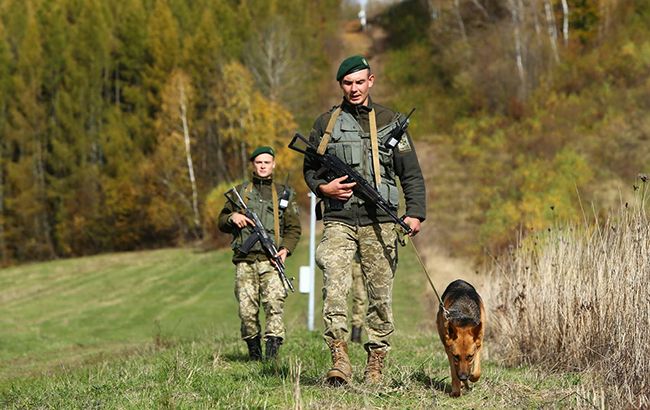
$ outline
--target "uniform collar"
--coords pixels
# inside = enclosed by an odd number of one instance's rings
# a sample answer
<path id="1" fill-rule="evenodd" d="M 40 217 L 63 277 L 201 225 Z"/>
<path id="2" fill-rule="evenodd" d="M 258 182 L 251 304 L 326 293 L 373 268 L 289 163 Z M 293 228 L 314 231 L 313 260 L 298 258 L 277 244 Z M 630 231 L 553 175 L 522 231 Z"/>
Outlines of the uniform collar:
<path id="1" fill-rule="evenodd" d="M 254 185 L 270 185 L 273 181 L 272 174 L 268 177 L 264 178 L 262 178 L 258 176 L 254 173 L 252 173 L 252 181 Z"/>
<path id="2" fill-rule="evenodd" d="M 341 106 L 342 110 L 352 114 L 356 117 L 360 115 L 367 114 L 372 110 L 373 106 L 372 98 L 369 95 L 368 100 L 368 105 L 354 105 L 344 98 Z"/>

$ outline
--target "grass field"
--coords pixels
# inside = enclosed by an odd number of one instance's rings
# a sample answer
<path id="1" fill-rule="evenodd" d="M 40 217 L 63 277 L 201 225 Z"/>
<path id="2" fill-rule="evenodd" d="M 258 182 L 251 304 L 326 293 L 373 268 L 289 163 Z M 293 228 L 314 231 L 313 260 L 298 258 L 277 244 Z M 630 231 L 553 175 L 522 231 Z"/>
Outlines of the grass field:
<path id="1" fill-rule="evenodd" d="M 548 375 L 529 368 L 508 369 L 487 358 L 482 378 L 471 392 L 456 400 L 448 397 L 449 369 L 434 327 L 435 310 L 426 281 L 408 248 L 402 248 L 394 293 L 396 331 L 382 386 L 370 388 L 361 382 L 366 353 L 360 345 L 350 346 L 356 380 L 347 388 L 335 389 L 324 385 L 322 379 L 331 361 L 320 333 L 320 304 L 316 308 L 317 332 L 306 331 L 308 295 L 290 294 L 286 311 L 287 339 L 277 363 L 247 363 L 245 344 L 238 339 L 239 326 L 233 290 L 233 268 L 228 251 L 203 252 L 191 249 L 174 249 L 106 255 L 14 267 L 0 271 L 0 407 L 7 408 L 423 408 L 437 405 L 450 408 L 574 407 L 581 398 L 575 394 L 578 375 Z M 288 263 L 288 272 L 297 272 L 299 265 L 308 264 L 305 242 Z"/>

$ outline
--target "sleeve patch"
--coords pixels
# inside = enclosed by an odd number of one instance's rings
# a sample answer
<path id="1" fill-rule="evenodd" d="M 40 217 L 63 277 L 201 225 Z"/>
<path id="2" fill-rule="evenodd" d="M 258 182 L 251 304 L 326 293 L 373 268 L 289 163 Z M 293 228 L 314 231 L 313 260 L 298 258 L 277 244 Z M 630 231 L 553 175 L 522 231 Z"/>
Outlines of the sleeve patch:
<path id="1" fill-rule="evenodd" d="M 405 134 L 398 144 L 398 149 L 400 153 L 403 153 L 412 151 L 411 145 L 409 142 L 408 138 Z"/>

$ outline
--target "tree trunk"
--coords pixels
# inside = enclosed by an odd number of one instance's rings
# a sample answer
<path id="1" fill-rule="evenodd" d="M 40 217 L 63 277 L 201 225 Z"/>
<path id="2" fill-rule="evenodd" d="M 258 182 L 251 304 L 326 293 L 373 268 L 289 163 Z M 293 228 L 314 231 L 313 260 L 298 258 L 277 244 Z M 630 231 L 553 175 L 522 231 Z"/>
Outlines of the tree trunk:
<path id="1" fill-rule="evenodd" d="M 563 35 L 564 43 L 565 47 L 568 46 L 569 36 L 569 9 L 567 0 L 562 0 L 561 3 L 562 3 L 563 15 Z"/>
<path id="2" fill-rule="evenodd" d="M 547 23 L 549 38 L 554 58 L 557 64 L 560 60 L 557 48 L 557 32 L 555 22 L 555 18 L 553 13 L 552 6 L 549 0 L 544 0 L 545 11 Z"/>
<path id="3" fill-rule="evenodd" d="M 521 100 L 524 100 L 526 96 L 526 74 L 524 65 L 523 50 L 521 35 L 521 11 L 518 7 L 522 6 L 520 2 L 517 3 L 513 0 L 508 1 L 510 8 L 513 27 L 513 32 L 515 43 L 515 57 L 518 75 L 520 82 L 519 96 Z"/>
<path id="4" fill-rule="evenodd" d="M 38 234 L 43 242 L 44 248 L 44 252 L 43 256 L 50 258 L 55 255 L 52 237 L 52 229 L 50 225 L 49 220 L 47 201 L 47 190 L 46 185 L 43 146 L 40 140 L 35 140 L 35 152 L 33 166 L 33 170 L 37 188 L 36 198 L 42 211 L 37 215 L 35 215 Z"/>
<path id="5" fill-rule="evenodd" d="M 472 0 L 472 2 L 479 10 L 488 21 L 492 19 L 491 18 L 489 14 L 483 5 L 477 0 Z"/>
<path id="6" fill-rule="evenodd" d="M 460 4 L 459 0 L 454 0 L 454 9 L 457 21 L 463 42 L 467 43 L 467 38 L 466 31 L 460 8 Z"/>
<path id="7" fill-rule="evenodd" d="M 185 92 L 182 82 L 179 82 L 180 101 L 181 119 L 182 123 L 185 146 L 186 159 L 188 168 L 188 172 L 191 184 L 192 194 L 192 205 L 194 216 L 195 229 L 200 231 L 201 227 L 200 220 L 200 216 L 198 204 L 198 193 L 194 170 L 193 162 L 191 152 L 191 145 L 189 127 L 187 117 L 187 110 Z"/>

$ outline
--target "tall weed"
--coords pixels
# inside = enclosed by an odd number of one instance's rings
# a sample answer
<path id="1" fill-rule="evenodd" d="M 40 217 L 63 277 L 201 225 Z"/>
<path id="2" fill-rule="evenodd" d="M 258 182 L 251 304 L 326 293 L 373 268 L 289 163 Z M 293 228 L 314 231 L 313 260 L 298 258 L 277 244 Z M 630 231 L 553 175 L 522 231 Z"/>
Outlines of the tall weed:
<path id="1" fill-rule="evenodd" d="M 491 352 L 508 364 L 539 364 L 551 370 L 580 372 L 593 392 L 586 394 L 576 391 L 576 395 L 585 398 L 604 391 L 605 406 L 650 407 L 650 355 L 647 348 L 650 343 L 650 225 L 644 208 L 646 187 L 644 180 L 641 197 L 635 206 L 625 204 L 617 214 L 602 223 L 555 227 L 541 234 L 528 236 L 504 258 L 496 260 L 491 270 L 487 300 L 490 306 L 491 326 Z M 601 406 L 600 400 L 587 400 L 597 407 Z"/>

